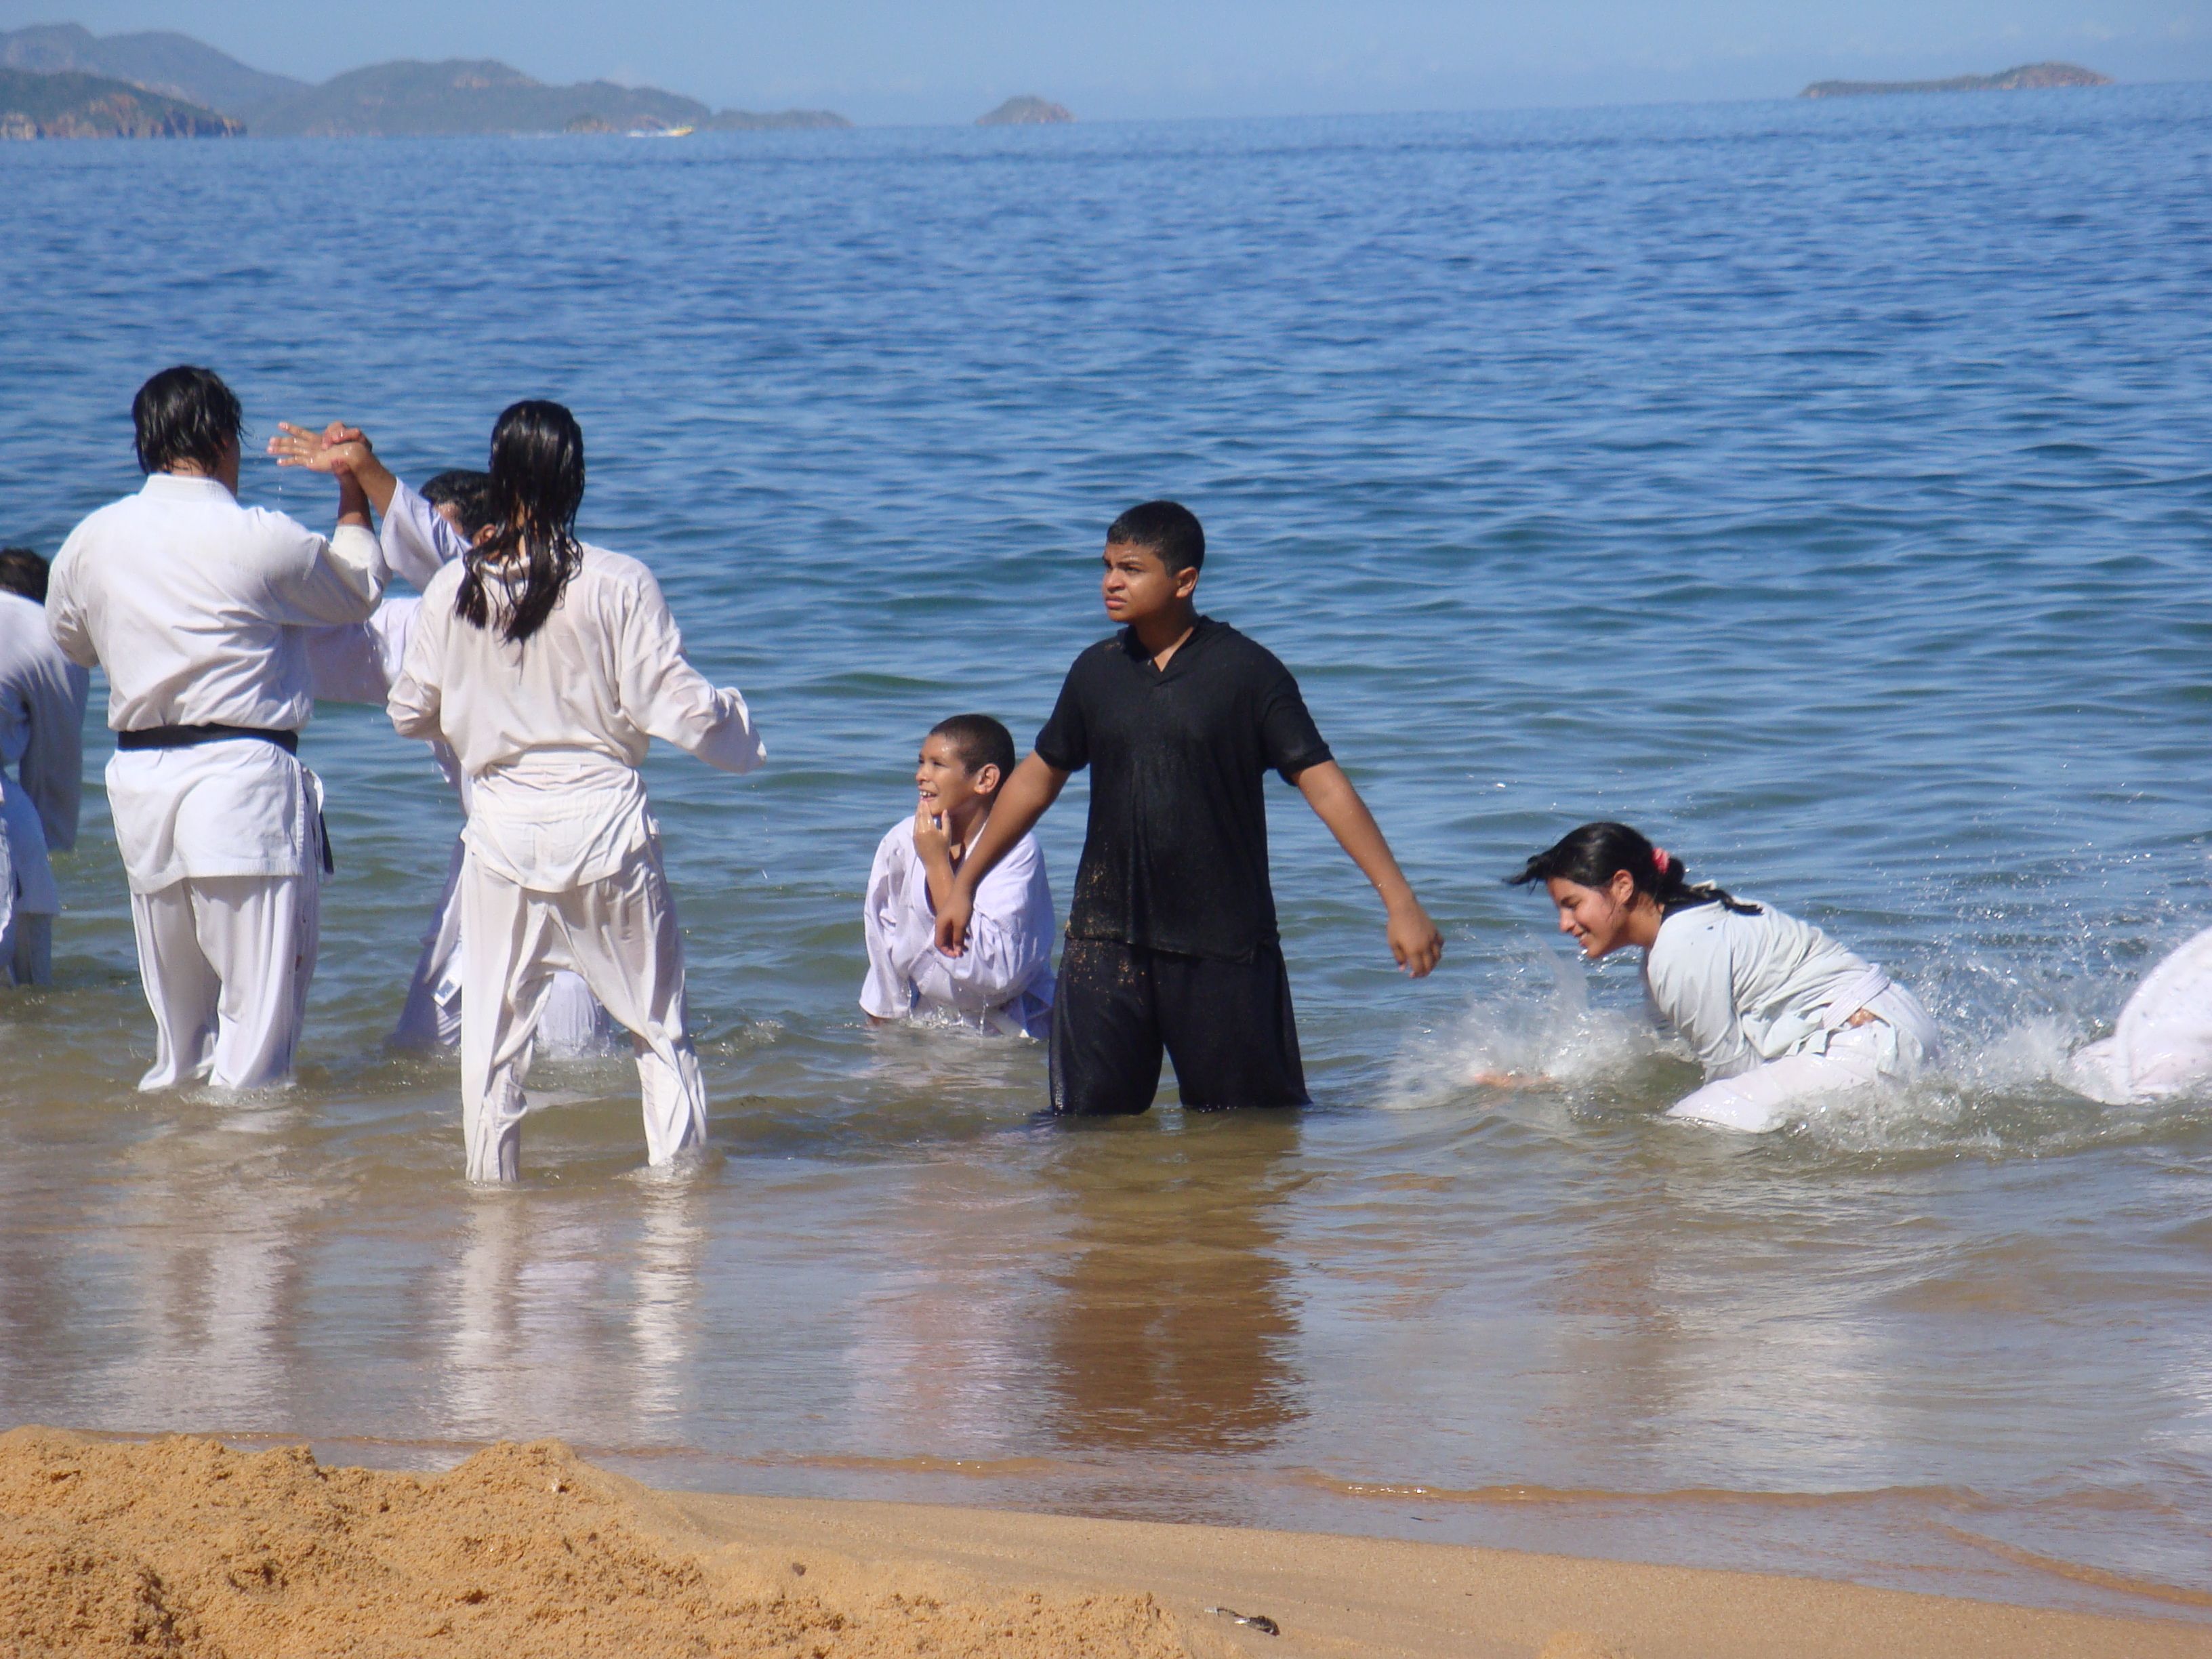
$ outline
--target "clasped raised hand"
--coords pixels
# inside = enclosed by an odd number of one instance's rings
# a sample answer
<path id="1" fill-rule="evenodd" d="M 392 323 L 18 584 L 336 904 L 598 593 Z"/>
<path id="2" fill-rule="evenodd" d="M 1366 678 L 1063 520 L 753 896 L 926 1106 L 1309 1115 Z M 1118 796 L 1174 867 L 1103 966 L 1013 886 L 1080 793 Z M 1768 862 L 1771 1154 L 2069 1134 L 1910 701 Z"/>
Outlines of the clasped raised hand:
<path id="1" fill-rule="evenodd" d="M 361 429 L 341 422 L 333 422 L 317 432 L 288 422 L 279 422 L 277 432 L 268 441 L 267 452 L 281 466 L 301 467 L 328 474 L 349 473 L 374 453 L 373 445 Z"/>

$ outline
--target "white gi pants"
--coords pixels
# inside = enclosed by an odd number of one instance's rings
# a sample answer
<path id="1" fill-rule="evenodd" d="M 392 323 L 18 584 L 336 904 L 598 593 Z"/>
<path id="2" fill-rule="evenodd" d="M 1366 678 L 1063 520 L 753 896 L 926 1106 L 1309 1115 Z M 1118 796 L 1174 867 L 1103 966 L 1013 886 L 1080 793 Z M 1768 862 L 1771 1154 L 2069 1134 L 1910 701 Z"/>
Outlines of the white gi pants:
<path id="1" fill-rule="evenodd" d="M 473 854 L 465 860 L 459 881 L 464 988 L 461 1010 L 463 1115 L 468 1178 L 477 1182 L 517 1180 L 525 1088 L 537 1028 L 557 969 L 573 969 L 631 1038 L 636 1054 L 649 1164 L 664 1164 L 706 1141 L 706 1099 L 698 1063 L 688 1031 L 682 944 L 657 846 L 648 842 L 613 876 L 554 892 L 526 889 L 488 869 Z"/>
<path id="2" fill-rule="evenodd" d="M 1865 1024 L 1840 1026 L 1827 1034 L 1825 1052 L 1801 1052 L 1781 1056 L 1737 1075 L 1709 1082 L 1670 1109 L 1666 1116 L 1755 1134 L 1780 1127 L 1796 1110 L 1826 1096 L 1906 1084 L 1917 1077 L 1937 1050 L 1934 1024 L 1916 998 L 1893 984 L 1864 1006 L 1875 1018 Z"/>
<path id="3" fill-rule="evenodd" d="M 465 843 L 456 838 L 447 876 L 410 984 L 403 1009 L 390 1041 L 397 1047 L 414 1049 L 453 1048 L 460 1042 L 464 979 L 460 938 L 459 886 Z M 578 974 L 564 969 L 556 972 L 537 1029 L 537 1051 L 550 1058 L 572 1058 L 616 1054 L 618 1029 Z"/>
<path id="4" fill-rule="evenodd" d="M 40 986 L 51 983 L 51 952 L 53 918 L 60 905 L 51 870 L 43 829 L 36 807 L 25 791 L 0 768 L 0 986 Z"/>
<path id="5" fill-rule="evenodd" d="M 283 1081 L 293 1066 L 319 944 L 320 878 L 318 874 L 187 878 L 151 893 L 131 893 L 142 982 L 156 1024 L 157 1058 L 137 1087 L 155 1091 L 200 1077 L 222 1088 L 253 1088 Z"/>

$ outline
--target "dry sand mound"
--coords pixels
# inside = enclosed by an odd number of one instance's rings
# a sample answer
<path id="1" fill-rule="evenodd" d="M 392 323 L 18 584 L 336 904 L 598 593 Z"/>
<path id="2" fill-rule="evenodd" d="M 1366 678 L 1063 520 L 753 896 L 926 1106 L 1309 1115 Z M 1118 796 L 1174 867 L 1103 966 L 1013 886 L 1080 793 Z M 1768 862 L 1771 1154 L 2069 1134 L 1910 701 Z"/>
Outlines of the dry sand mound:
<path id="1" fill-rule="evenodd" d="M 207 1438 L 173 1436 L 142 1444 L 104 1443 L 59 1431 L 24 1427 L 0 1436 L 0 1655 L 174 1656 L 179 1659 L 323 1659 L 339 1655 L 568 1659 L 573 1656 L 778 1656 L 780 1659 L 950 1659 L 988 1654 L 997 1659 L 1187 1659 L 1190 1650 L 1150 1596 L 1015 1595 L 928 1586 L 835 1563 L 818 1564 L 810 1584 L 804 1563 L 738 1548 L 698 1551 L 646 1519 L 629 1484 L 590 1468 L 558 1442 L 495 1445 L 441 1476 L 321 1468 L 303 1447 L 242 1455 Z"/>

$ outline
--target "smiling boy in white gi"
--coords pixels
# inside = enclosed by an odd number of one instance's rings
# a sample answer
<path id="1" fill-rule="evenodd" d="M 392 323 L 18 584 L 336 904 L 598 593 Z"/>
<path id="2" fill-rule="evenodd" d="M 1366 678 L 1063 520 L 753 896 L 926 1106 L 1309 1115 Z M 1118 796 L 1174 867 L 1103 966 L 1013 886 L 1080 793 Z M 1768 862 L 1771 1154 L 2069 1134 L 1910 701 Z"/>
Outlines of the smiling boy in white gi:
<path id="1" fill-rule="evenodd" d="M 1054 982 L 1050 963 L 1054 910 L 1043 859 L 1032 835 L 1021 837 L 977 887 L 967 952 L 955 959 L 935 949 L 936 906 L 951 890 L 959 866 L 987 823 L 1000 788 L 1016 764 L 1013 740 L 1005 726 L 988 715 L 965 714 L 943 720 L 925 738 L 916 763 L 917 811 L 892 826 L 878 844 L 862 915 L 869 966 L 860 1000 L 865 1013 L 878 1022 L 911 1017 L 949 1020 L 1006 1035 L 1048 1037 Z"/>

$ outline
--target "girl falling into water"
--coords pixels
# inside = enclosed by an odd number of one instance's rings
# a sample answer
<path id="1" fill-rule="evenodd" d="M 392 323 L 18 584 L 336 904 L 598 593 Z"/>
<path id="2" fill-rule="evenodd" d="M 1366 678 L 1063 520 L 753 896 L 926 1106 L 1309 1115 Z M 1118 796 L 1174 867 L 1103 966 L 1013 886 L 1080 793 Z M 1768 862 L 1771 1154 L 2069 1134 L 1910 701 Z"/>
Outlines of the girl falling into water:
<path id="1" fill-rule="evenodd" d="M 1559 912 L 1560 931 L 1575 938 L 1592 961 L 1631 946 L 1643 950 L 1649 997 L 1660 1017 L 1689 1043 L 1705 1070 L 1705 1085 L 1671 1109 L 1668 1116 L 1752 1133 L 1771 1130 L 1824 1095 L 1911 1081 L 1937 1053 L 1934 1024 L 1918 1000 L 1881 971 L 1811 927 L 1770 907 L 1741 902 L 1711 884 L 1691 884 L 1683 864 L 1628 825 L 1603 822 L 1587 823 L 1529 860 L 1510 884 L 1543 884 Z"/>

